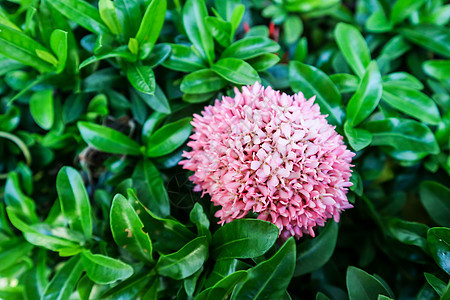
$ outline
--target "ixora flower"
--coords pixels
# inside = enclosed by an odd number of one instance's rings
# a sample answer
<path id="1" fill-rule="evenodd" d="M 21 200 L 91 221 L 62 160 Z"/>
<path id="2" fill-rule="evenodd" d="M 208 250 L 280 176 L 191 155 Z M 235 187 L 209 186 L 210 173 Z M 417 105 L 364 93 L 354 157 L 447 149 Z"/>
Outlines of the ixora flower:
<path id="1" fill-rule="evenodd" d="M 313 229 L 316 225 L 324 226 L 326 220 L 332 217 L 338 222 L 341 211 L 353 207 L 346 198 L 347 187 L 352 185 L 349 181 L 351 174 L 351 160 L 354 154 L 346 148 L 341 137 L 320 113 L 318 104 L 314 104 L 314 97 L 306 100 L 301 92 L 292 96 L 255 84 L 251 86 L 243 87 L 241 92 L 235 87 L 235 97 L 223 97 L 222 101 L 216 100 L 214 105 L 206 107 L 200 115 L 194 115 L 193 125 L 194 131 L 188 144 L 193 150 L 182 154 L 185 159 L 179 163 L 195 173 L 189 178 L 196 184 L 195 190 L 210 194 L 214 204 L 221 207 L 216 214 L 221 224 L 244 217 L 250 212 L 256 213 L 259 219 L 272 222 L 279 228 L 281 237 L 285 239 L 291 236 L 300 237 L 305 233 L 314 237 Z"/>

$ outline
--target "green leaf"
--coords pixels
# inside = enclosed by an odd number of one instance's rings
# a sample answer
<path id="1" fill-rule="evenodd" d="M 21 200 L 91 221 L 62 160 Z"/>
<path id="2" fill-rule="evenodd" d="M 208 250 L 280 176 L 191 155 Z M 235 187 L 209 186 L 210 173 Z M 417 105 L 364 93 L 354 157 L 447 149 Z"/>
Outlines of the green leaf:
<path id="1" fill-rule="evenodd" d="M 423 63 L 423 69 L 425 73 L 432 77 L 437 79 L 438 80 L 445 82 L 450 80 L 450 60 L 430 60 Z"/>
<path id="2" fill-rule="evenodd" d="M 350 67 L 358 77 L 362 78 L 371 60 L 370 51 L 363 37 L 357 28 L 351 25 L 343 23 L 339 23 L 336 27 L 334 34 L 336 41 L 340 50 L 344 56 L 347 62 Z"/>
<path id="3" fill-rule="evenodd" d="M 200 94 L 218 91 L 227 85 L 227 81 L 213 71 L 209 69 L 203 69 L 191 73 L 183 78 L 180 87 L 181 91 L 185 93 L 196 94 Z"/>
<path id="4" fill-rule="evenodd" d="M 111 208 L 110 221 L 111 231 L 115 242 L 121 247 L 125 248 L 133 256 L 140 261 L 153 262 L 152 253 L 152 245 L 148 234 L 143 231 L 144 224 L 142 222 L 139 218 L 136 212 L 126 198 L 119 194 L 114 197 Z"/>
<path id="5" fill-rule="evenodd" d="M 297 256 L 294 276 L 298 276 L 310 273 L 320 268 L 328 262 L 334 252 L 335 247 L 338 235 L 338 224 L 332 220 L 328 221 L 323 230 L 317 237 L 299 244 L 297 252 Z"/>
<path id="6" fill-rule="evenodd" d="M 229 45 L 231 41 L 231 24 L 218 18 L 212 17 L 206 17 L 205 20 L 209 30 L 214 38 L 221 46 L 225 47 L 229 46 Z"/>
<path id="7" fill-rule="evenodd" d="M 172 152 L 183 144 L 189 137 L 191 133 L 192 127 L 191 122 L 192 118 L 188 117 L 165 125 L 152 134 L 148 140 L 148 147 L 146 153 L 147 156 L 152 157 L 157 157 L 162 156 L 168 154 Z"/>
<path id="8" fill-rule="evenodd" d="M 427 241 L 426 239 L 428 227 L 424 224 L 415 222 L 411 222 L 405 221 L 401 219 L 396 218 L 392 218 L 388 223 L 388 229 L 394 238 L 403 243 L 409 245 L 414 245 L 419 247 L 425 251 L 427 251 Z"/>
<path id="9" fill-rule="evenodd" d="M 320 108 L 322 114 L 328 114 L 327 120 L 330 124 L 337 125 L 342 125 L 344 114 L 343 110 L 341 108 L 341 104 L 342 98 L 336 87 L 327 75 L 320 70 L 314 67 L 293 60 L 289 65 L 289 81 L 294 92 L 302 92 L 307 99 L 311 97 L 315 96 Z"/>
<path id="10" fill-rule="evenodd" d="M 248 270 L 251 266 L 238 259 L 225 259 L 221 260 L 215 262 L 214 267 L 210 274 L 205 283 L 205 287 L 212 287 L 218 282 L 225 278 L 231 274 L 236 272 L 240 270 Z"/>
<path id="11" fill-rule="evenodd" d="M 65 31 L 57 29 L 55 29 L 52 33 L 50 37 L 50 45 L 52 50 L 56 55 L 58 59 L 57 66 L 57 73 L 61 73 L 64 69 L 65 68 L 68 56 L 68 33 Z"/>
<path id="12" fill-rule="evenodd" d="M 440 268 L 441 268 L 448 274 L 450 274 L 450 261 L 448 258 L 450 255 L 450 229 L 443 227 L 435 227 L 428 230 L 427 235 L 427 241 L 429 250 L 434 259 Z"/>
<path id="13" fill-rule="evenodd" d="M 143 93 L 150 94 L 154 94 L 156 85 L 154 73 L 151 67 L 143 65 L 133 64 L 127 68 L 127 77 L 129 81 L 135 89 Z"/>
<path id="14" fill-rule="evenodd" d="M 100 55 L 98 55 L 92 56 L 86 59 L 79 65 L 79 69 L 81 69 L 95 62 L 97 62 L 101 60 L 112 58 L 116 58 L 116 57 L 125 59 L 127 61 L 131 62 L 136 61 L 136 56 L 129 51 L 128 46 L 124 45 L 111 50 Z"/>
<path id="15" fill-rule="evenodd" d="M 209 241 L 211 238 L 211 234 L 209 230 L 210 222 L 201 204 L 197 203 L 196 202 L 190 213 L 189 217 L 191 222 L 195 224 L 197 228 L 197 232 L 199 236 L 207 236 Z"/>
<path id="16" fill-rule="evenodd" d="M 112 288 L 101 294 L 101 299 L 107 299 L 111 300 L 116 299 L 139 299 L 139 294 L 147 290 L 152 288 L 148 285 L 153 286 L 152 282 L 155 282 L 154 278 L 155 276 L 154 272 L 149 272 L 144 269 L 144 271 L 134 275 L 123 281 L 119 283 Z M 149 299 L 144 296 L 142 299 Z M 89 298 L 85 299 L 89 300 Z"/>
<path id="17" fill-rule="evenodd" d="M 170 205 L 168 195 L 164 183 L 158 170 L 150 160 L 144 160 L 136 166 L 132 175 L 134 189 L 136 188 L 137 193 L 141 199 L 146 199 L 143 204 L 149 207 L 154 214 L 159 217 L 167 217 L 170 213 Z"/>
<path id="18" fill-rule="evenodd" d="M 20 186 L 18 174 L 15 172 L 9 172 L 5 185 L 4 192 L 4 200 L 7 207 L 10 207 L 19 212 L 21 216 L 24 216 L 28 222 L 34 223 L 38 221 L 38 218 L 35 211 L 35 205 L 34 201 L 23 193 Z"/>
<path id="19" fill-rule="evenodd" d="M 156 268 L 158 274 L 172 278 L 176 280 L 180 280 L 188 277 L 201 268 L 208 257 L 208 245 L 206 237 L 198 237 L 187 244 L 177 252 L 167 255 L 161 255 L 157 263 Z"/>
<path id="20" fill-rule="evenodd" d="M 39 50 L 41 49 L 36 49 L 35 51 L 38 57 L 43 60 L 53 65 L 53 66 L 57 66 L 58 62 L 58 60 L 52 54 L 47 51 Z"/>
<path id="21" fill-rule="evenodd" d="M 137 41 L 141 44 L 145 43 L 150 44 L 151 48 L 154 46 L 162 28 L 164 23 L 167 6 L 167 0 L 152 0 L 148 6 L 145 12 L 136 36 Z"/>
<path id="22" fill-rule="evenodd" d="M 443 295 L 445 292 L 447 285 L 433 274 L 427 273 L 425 271 L 424 275 L 427 281 L 430 285 L 436 292 L 439 296 L 443 296 Z"/>
<path id="23" fill-rule="evenodd" d="M 116 8 L 116 13 L 123 30 L 124 39 L 127 40 L 131 37 L 134 37 L 139 27 L 142 15 L 140 1 L 138 0 L 114 0 L 114 4 Z"/>
<path id="24" fill-rule="evenodd" d="M 10 28 L 0 23 L 0 54 L 4 56 L 12 59 L 21 63 L 35 68 L 41 72 L 48 72 L 54 69 L 52 65 L 44 61 L 37 55 L 36 50 L 48 52 L 43 46 L 25 34 Z"/>
<path id="25" fill-rule="evenodd" d="M 189 39 L 195 47 L 200 53 L 202 57 L 206 59 L 209 63 L 213 62 L 215 58 L 214 47 L 214 41 L 212 36 L 210 32 L 207 27 L 205 19 L 208 15 L 207 8 L 204 0 L 187 0 L 183 8 L 183 22 L 187 35 Z"/>
<path id="26" fill-rule="evenodd" d="M 110 128 L 92 123 L 82 121 L 78 121 L 77 126 L 83 139 L 86 143 L 95 148 L 101 151 L 109 153 L 135 155 L 140 155 L 141 153 L 139 144 L 122 133 Z"/>
<path id="27" fill-rule="evenodd" d="M 420 185 L 420 199 L 422 204 L 425 208 L 428 213 L 435 222 L 441 226 L 450 227 L 450 189 L 443 185 L 437 182 L 431 181 L 423 181 Z"/>
<path id="28" fill-rule="evenodd" d="M 155 90 L 154 94 L 148 94 L 137 91 L 137 94 L 149 107 L 158 112 L 167 114 L 171 112 L 171 110 L 170 105 L 164 93 L 161 88 L 157 85 L 155 85 Z"/>
<path id="29" fill-rule="evenodd" d="M 403 86 L 407 88 L 420 90 L 424 88 L 422 82 L 412 75 L 408 73 L 404 72 L 396 72 L 388 74 L 382 77 L 383 81 L 384 81 L 383 86 L 391 86 L 395 88 L 397 86 Z"/>
<path id="30" fill-rule="evenodd" d="M 190 73 L 198 70 L 206 68 L 208 66 L 204 62 L 196 53 L 196 52 L 189 47 L 184 45 L 173 44 L 169 44 L 171 47 L 171 52 L 169 57 L 162 63 L 164 67 L 173 70 L 182 72 L 186 72 Z"/>
<path id="31" fill-rule="evenodd" d="M 55 8 L 62 14 L 69 19 L 77 23 L 81 26 L 92 32 L 97 34 L 101 34 L 110 30 L 106 27 L 100 17 L 99 11 L 87 2 L 82 0 L 53 0 L 49 3 Z"/>
<path id="32" fill-rule="evenodd" d="M 261 81 L 257 72 L 246 62 L 240 59 L 232 58 L 223 58 L 213 65 L 212 65 L 211 69 L 216 73 L 225 79 L 233 83 L 243 85 L 250 85 Z"/>
<path id="33" fill-rule="evenodd" d="M 88 195 L 82 178 L 76 170 L 70 167 L 62 167 L 58 173 L 57 177 L 56 186 L 61 207 L 62 212 L 67 219 L 69 223 L 70 228 L 83 234 L 88 241 L 92 238 L 92 228 L 91 207 Z"/>
<path id="34" fill-rule="evenodd" d="M 366 29 L 370 32 L 374 32 L 378 33 L 391 31 L 393 27 L 391 23 L 388 20 L 386 14 L 382 8 L 381 8 L 374 12 L 373 12 L 367 20 L 365 26 L 366 24 Z"/>
<path id="35" fill-rule="evenodd" d="M 279 44 L 272 40 L 266 37 L 250 37 L 242 39 L 232 44 L 225 49 L 221 57 L 222 59 L 230 57 L 245 60 L 256 57 L 262 54 L 268 53 L 277 52 L 280 48 Z"/>
<path id="36" fill-rule="evenodd" d="M 450 29 L 446 27 L 429 24 L 421 24 L 407 27 L 400 29 L 400 33 L 407 39 L 412 42 L 418 45 L 430 50 L 447 58 L 450 58 Z"/>
<path id="37" fill-rule="evenodd" d="M 297 41 L 300 37 L 303 32 L 303 23 L 299 16 L 295 15 L 289 15 L 283 23 L 284 35 L 286 42 L 286 43 L 291 44 Z"/>
<path id="38" fill-rule="evenodd" d="M 378 295 L 383 295 L 393 297 L 380 281 L 378 279 L 364 271 L 358 268 L 351 266 L 347 270 L 347 274 L 346 279 L 347 283 L 347 287 L 350 300 L 368 300 L 377 299 Z"/>
<path id="39" fill-rule="evenodd" d="M 252 67 L 254 69 L 258 72 L 264 71 L 271 67 L 275 65 L 280 61 L 280 57 L 277 55 L 269 53 L 265 53 L 254 58 L 250 59 L 247 61 Z"/>
<path id="40" fill-rule="evenodd" d="M 83 272 L 83 267 L 80 260 L 80 256 L 77 255 L 68 260 L 58 271 L 51 280 L 46 287 L 41 298 L 43 300 L 52 300 L 69 299 L 73 292 L 75 288 L 77 283 Z"/>
<path id="41" fill-rule="evenodd" d="M 397 0 L 392 8 L 390 16 L 391 22 L 394 25 L 399 23 L 410 16 L 413 12 L 419 9 L 426 1 L 427 0 Z"/>
<path id="42" fill-rule="evenodd" d="M 267 252 L 273 245 L 278 237 L 278 233 L 279 229 L 273 223 L 255 219 L 238 219 L 219 228 L 214 234 L 212 238 L 212 250 L 211 254 L 213 258 L 217 260 L 221 259 L 236 258 L 252 258 L 260 256 Z"/>
<path id="43" fill-rule="evenodd" d="M 372 146 L 390 146 L 397 150 L 402 151 L 424 152 L 426 153 L 435 154 L 439 153 L 439 147 L 431 130 L 425 125 L 414 120 L 395 118 L 389 118 L 377 121 L 373 121 L 365 123 L 364 128 L 368 130 L 372 133 Z"/>
<path id="44" fill-rule="evenodd" d="M 130 52 L 134 55 L 138 55 L 139 51 L 139 43 L 137 39 L 133 38 L 129 38 L 128 44 L 128 48 Z"/>
<path id="45" fill-rule="evenodd" d="M 141 59 L 145 59 L 145 63 L 152 68 L 158 66 L 164 62 L 170 55 L 172 50 L 170 44 L 159 44 L 155 45 L 152 49 L 148 48 L 151 52 L 147 55 L 143 52 L 145 52 L 144 47 L 145 49 L 150 46 L 148 45 L 150 44 L 146 43 L 141 46 L 140 60 Z"/>
<path id="46" fill-rule="evenodd" d="M 416 118 L 428 124 L 437 125 L 441 120 L 439 110 L 433 100 L 424 94 L 412 88 L 406 87 L 402 85 L 384 85 L 382 99 L 390 105 L 400 111 Z"/>
<path id="47" fill-rule="evenodd" d="M 49 130 L 53 126 L 54 118 L 53 90 L 49 89 L 50 90 L 44 90 L 38 91 L 33 94 L 30 99 L 30 112 L 33 118 L 38 125 L 45 130 Z"/>
<path id="48" fill-rule="evenodd" d="M 196 300 L 219 299 L 227 299 L 227 297 L 233 290 L 236 285 L 241 282 L 247 278 L 247 271 L 238 271 L 229 275 L 218 282 L 214 286 L 204 290 L 194 299 Z"/>
<path id="49" fill-rule="evenodd" d="M 234 291 L 231 299 L 282 299 L 285 293 L 294 272 L 296 255 L 296 250 L 294 238 L 290 237 L 284 244 L 278 251 L 278 252 L 269 259 L 248 270 L 248 277 L 238 289 Z"/>
<path id="50" fill-rule="evenodd" d="M 359 78 L 353 75 L 345 73 L 337 73 L 339 74 L 334 74 L 329 76 L 329 77 L 333 82 L 341 94 L 342 93 L 354 92 L 358 89 L 359 83 Z"/>
<path id="51" fill-rule="evenodd" d="M 349 101 L 347 105 L 347 121 L 350 126 L 356 126 L 366 119 L 375 109 L 380 101 L 383 89 L 380 72 L 375 61 L 372 61 L 367 68 L 365 73 L 360 83 L 356 92 Z"/>
<path id="52" fill-rule="evenodd" d="M 99 8 L 99 13 L 102 20 L 113 34 L 117 35 L 121 33 L 122 33 L 122 29 L 118 19 L 114 3 L 112 0 L 100 0 L 98 4 Z"/>
<path id="53" fill-rule="evenodd" d="M 81 253 L 81 261 L 84 268 L 88 277 L 93 281 L 98 284 L 108 284 L 116 282 L 116 281 L 125 279 L 129 277 L 134 273 L 133 269 L 130 265 L 126 264 L 119 260 L 106 256 L 98 254 L 93 254 L 88 250 Z"/>
<path id="54" fill-rule="evenodd" d="M 0 273 L 5 270 L 17 263 L 23 258 L 29 255 L 34 247 L 33 245 L 28 243 L 22 239 L 14 238 L 16 239 L 11 239 L 6 242 L 1 241 L 0 246 Z"/>

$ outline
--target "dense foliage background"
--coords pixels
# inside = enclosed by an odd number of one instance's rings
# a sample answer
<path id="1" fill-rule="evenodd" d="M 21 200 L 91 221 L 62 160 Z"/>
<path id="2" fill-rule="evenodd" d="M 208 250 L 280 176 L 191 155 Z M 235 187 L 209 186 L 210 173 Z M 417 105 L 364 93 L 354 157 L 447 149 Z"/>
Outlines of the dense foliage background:
<path id="1" fill-rule="evenodd" d="M 450 6 L 439 0 L 367 0 L 349 1 L 329 0 L 206 0 L 122 0 L 10 0 L 0 2 L 0 299 L 168 299 L 329 299 L 450 299 L 450 194 L 449 189 L 450 73 Z M 208 197 L 192 191 L 187 172 L 177 165 L 191 131 L 190 118 L 222 95 L 233 95 L 233 87 L 257 82 L 291 93 L 302 91 L 308 97 L 315 95 L 322 112 L 355 152 L 353 186 L 348 196 L 355 207 L 343 213 L 339 224 L 329 221 L 324 228 L 317 228 L 317 237 L 277 242 L 277 228 L 272 224 L 252 219 L 235 221 L 220 228 Z"/>

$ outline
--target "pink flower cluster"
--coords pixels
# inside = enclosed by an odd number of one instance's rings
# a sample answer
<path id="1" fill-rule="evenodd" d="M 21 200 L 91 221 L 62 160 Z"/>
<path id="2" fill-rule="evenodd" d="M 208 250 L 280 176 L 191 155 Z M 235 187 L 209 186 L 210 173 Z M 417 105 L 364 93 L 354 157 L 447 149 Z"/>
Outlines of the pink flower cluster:
<path id="1" fill-rule="evenodd" d="M 314 237 L 313 229 L 316 225 L 323 226 L 327 219 L 333 217 L 335 221 L 339 221 L 340 211 L 353 207 L 346 198 L 347 187 L 353 185 L 348 181 L 351 175 L 350 164 L 354 153 L 346 149 L 342 138 L 320 113 L 318 104 L 314 104 L 314 97 L 306 101 L 302 93 L 290 96 L 257 83 L 251 86 L 243 87 L 241 92 L 235 87 L 235 97 L 223 97 L 222 101 L 216 100 L 215 105 L 206 107 L 201 115 L 194 115 L 193 125 L 194 131 L 188 144 L 193 150 L 182 155 L 187 159 L 180 162 L 183 167 L 195 172 L 190 178 L 196 185 L 195 190 L 210 194 L 212 202 L 221 208 L 216 214 L 221 224 L 245 217 L 249 212 L 258 213 L 258 219 L 269 221 L 279 227 L 281 237 L 286 239 L 290 236 L 300 237 L 305 233 Z"/>

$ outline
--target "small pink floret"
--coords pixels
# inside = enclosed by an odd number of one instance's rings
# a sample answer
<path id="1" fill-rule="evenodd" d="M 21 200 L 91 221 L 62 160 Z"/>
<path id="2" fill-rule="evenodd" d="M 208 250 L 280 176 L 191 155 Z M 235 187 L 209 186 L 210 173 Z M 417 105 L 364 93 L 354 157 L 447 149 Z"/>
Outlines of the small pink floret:
<path id="1" fill-rule="evenodd" d="M 280 230 L 280 236 L 285 239 L 291 236 L 298 238 L 306 234 L 314 236 L 313 228 L 317 225 L 324 226 L 326 219 L 333 218 L 338 222 L 341 211 L 352 207 L 346 196 L 351 171 L 351 160 L 354 155 L 343 143 L 343 139 L 326 120 L 325 115 L 320 114 L 319 107 L 314 101 L 314 97 L 306 100 L 301 92 L 292 96 L 256 84 L 244 87 L 241 92 L 235 87 L 235 97 L 223 97 L 222 101 L 216 100 L 215 104 L 205 108 L 201 115 L 195 115 L 192 123 L 194 131 L 188 144 L 193 150 L 182 155 L 187 159 L 180 162 L 183 167 L 195 172 L 190 178 L 196 185 L 196 191 L 202 191 L 209 194 L 213 203 L 221 208 L 216 214 L 222 224 L 244 217 L 250 212 L 256 213 L 259 219 L 274 223 Z"/>

